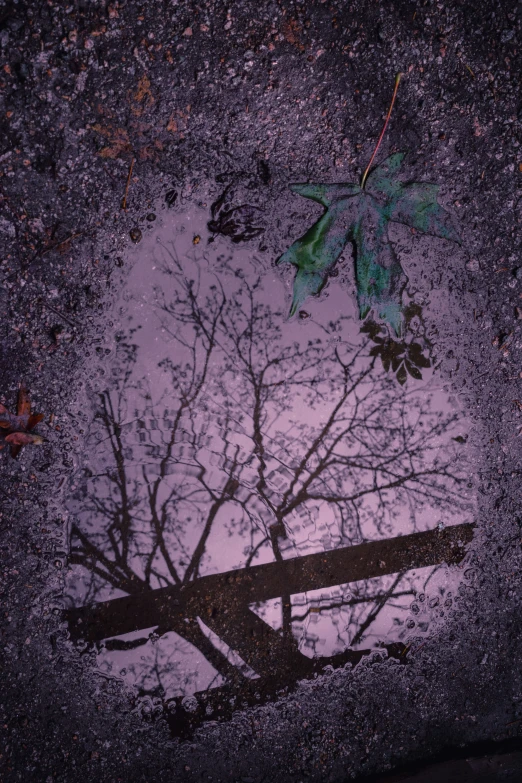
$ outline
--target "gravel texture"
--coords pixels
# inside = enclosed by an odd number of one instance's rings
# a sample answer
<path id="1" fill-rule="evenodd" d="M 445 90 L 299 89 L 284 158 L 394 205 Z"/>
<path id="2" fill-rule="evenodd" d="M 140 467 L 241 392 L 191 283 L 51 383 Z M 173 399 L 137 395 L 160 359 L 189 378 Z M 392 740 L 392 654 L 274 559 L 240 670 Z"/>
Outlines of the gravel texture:
<path id="1" fill-rule="evenodd" d="M 521 103 L 519 94 L 522 6 L 512 2 L 317 2 L 192 2 L 46 2 L 0 4 L 0 202 L 1 402 L 13 409 L 20 380 L 29 387 L 36 412 L 45 412 L 44 447 L 25 448 L 15 462 L 2 450 L 0 587 L 2 598 L 1 764 L 5 781 L 256 781 L 348 781 L 422 759 L 451 754 L 472 743 L 516 740 L 522 728 L 522 642 L 518 615 L 522 595 L 520 477 L 522 307 L 519 201 L 522 194 Z M 383 150 L 409 149 L 411 178 L 433 178 L 443 186 L 443 201 L 459 219 L 466 252 L 447 257 L 425 285 L 447 293 L 453 312 L 438 336 L 440 370 L 475 421 L 481 468 L 477 480 L 480 503 L 477 528 L 455 610 L 442 629 L 402 666 L 393 660 L 367 659 L 353 672 L 340 670 L 306 683 L 279 701 L 237 714 L 229 723 L 205 726 L 190 743 L 171 739 L 160 710 L 144 709 L 117 683 L 94 676 L 92 655 L 77 652 L 61 619 L 61 598 L 68 546 L 64 494 L 82 444 L 82 392 L 84 379 L 104 369 L 97 357 L 110 347 L 110 307 L 125 278 L 126 249 L 154 228 L 147 216 L 222 175 L 255 181 L 281 249 L 288 242 L 277 223 L 287 184 L 295 180 L 354 181 L 370 156 L 399 69 L 406 74 Z"/>

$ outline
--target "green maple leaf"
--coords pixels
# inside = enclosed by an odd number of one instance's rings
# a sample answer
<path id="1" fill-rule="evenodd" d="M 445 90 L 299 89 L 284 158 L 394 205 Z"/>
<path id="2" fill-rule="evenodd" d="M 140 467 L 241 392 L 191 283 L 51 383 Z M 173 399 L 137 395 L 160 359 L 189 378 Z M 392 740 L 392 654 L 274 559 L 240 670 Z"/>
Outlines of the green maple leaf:
<path id="1" fill-rule="evenodd" d="M 429 183 L 401 182 L 396 178 L 406 153 L 396 153 L 372 170 L 366 180 L 364 188 L 356 184 L 298 184 L 290 186 L 291 191 L 324 205 L 325 211 L 318 221 L 278 259 L 277 264 L 289 263 L 297 267 L 290 313 L 292 317 L 308 296 L 319 294 L 347 242 L 354 244 L 357 293 L 360 317 L 364 319 L 372 309 L 375 316 L 390 324 L 396 334 L 400 335 L 402 320 L 402 295 L 407 279 L 388 236 L 389 223 L 394 222 L 408 226 L 422 233 L 461 244 L 460 239 L 452 224 L 450 216 L 437 202 L 439 186 Z"/>

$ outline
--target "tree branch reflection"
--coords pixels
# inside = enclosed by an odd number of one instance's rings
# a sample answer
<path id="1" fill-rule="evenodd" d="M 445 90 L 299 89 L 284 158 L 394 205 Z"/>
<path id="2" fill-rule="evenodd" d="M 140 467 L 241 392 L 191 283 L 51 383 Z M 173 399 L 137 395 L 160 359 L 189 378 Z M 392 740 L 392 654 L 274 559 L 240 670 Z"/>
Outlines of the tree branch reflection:
<path id="1" fill-rule="evenodd" d="M 341 316 L 323 325 L 288 324 L 270 289 L 251 263 L 245 270 L 223 254 L 209 263 L 178 256 L 172 244 L 158 246 L 151 300 L 141 321 L 131 308 L 128 328 L 119 333 L 110 389 L 102 393 L 89 435 L 84 475 L 73 499 L 72 557 L 76 576 L 70 587 L 70 603 L 77 606 L 122 595 L 140 595 L 173 585 L 183 588 L 206 575 L 379 540 L 433 528 L 438 523 L 463 521 L 471 508 L 465 492 L 466 468 L 461 446 L 453 439 L 459 420 L 444 394 L 414 385 L 402 388 L 371 354 L 372 341 L 365 335 L 350 333 L 350 321 Z M 331 657 L 369 641 L 368 633 L 385 612 L 404 607 L 419 587 L 408 571 L 389 577 L 370 578 L 325 597 L 324 605 L 313 598 L 281 594 L 278 620 L 260 605 L 256 610 L 265 622 L 268 645 L 282 645 L 280 654 Z M 183 626 L 156 629 L 156 637 L 171 636 L 169 645 L 157 641 L 135 672 L 144 693 L 189 692 L 198 685 L 198 665 L 187 663 L 197 650 L 211 671 L 206 685 L 255 677 L 256 670 L 239 649 L 240 644 L 215 617 L 189 617 Z M 327 614 L 336 629 L 334 640 L 313 631 L 311 626 Z M 119 647 L 109 640 L 107 650 L 128 654 L 141 645 L 142 636 Z M 241 610 L 226 621 L 242 623 Z M 424 578 L 424 584 L 437 570 L 436 565 Z"/>

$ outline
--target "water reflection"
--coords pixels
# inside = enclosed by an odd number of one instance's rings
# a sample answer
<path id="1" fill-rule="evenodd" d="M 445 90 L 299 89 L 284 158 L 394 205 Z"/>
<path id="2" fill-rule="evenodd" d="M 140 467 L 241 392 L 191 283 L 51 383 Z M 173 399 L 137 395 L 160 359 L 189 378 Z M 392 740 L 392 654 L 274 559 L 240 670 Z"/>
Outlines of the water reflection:
<path id="1" fill-rule="evenodd" d="M 236 695 L 251 701 L 330 664 L 354 662 L 367 650 L 385 646 L 392 655 L 440 622 L 459 577 L 455 567 L 471 534 L 472 498 L 470 494 L 464 420 L 433 378 L 399 383 L 374 345 L 379 329 L 362 332 L 349 313 L 349 296 L 333 282 L 327 299 L 313 303 L 311 318 L 286 321 L 285 287 L 267 260 L 220 237 L 208 243 L 207 211 L 195 208 L 160 229 L 155 242 L 144 246 L 126 285 L 109 385 L 96 400 L 82 467 L 70 505 L 73 515 L 69 618 L 73 634 L 98 644 L 98 669 L 134 684 L 143 698 L 171 702 L 174 718 L 224 715 Z M 424 596 L 423 621 L 416 620 L 412 600 Z"/>

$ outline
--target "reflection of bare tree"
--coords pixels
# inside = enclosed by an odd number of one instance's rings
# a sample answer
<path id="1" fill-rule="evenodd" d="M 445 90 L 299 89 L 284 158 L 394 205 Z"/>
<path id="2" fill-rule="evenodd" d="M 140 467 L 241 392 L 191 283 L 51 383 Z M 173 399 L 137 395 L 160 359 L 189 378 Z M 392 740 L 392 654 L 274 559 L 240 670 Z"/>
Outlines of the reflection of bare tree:
<path id="1" fill-rule="evenodd" d="M 355 595 L 341 595 L 338 600 L 321 601 L 316 603 L 307 602 L 304 611 L 298 607 L 292 614 L 292 626 L 295 632 L 302 627 L 304 632 L 302 646 L 316 656 L 321 655 L 321 637 L 316 631 L 319 615 L 326 614 L 337 631 L 337 651 L 341 651 L 349 646 L 356 647 L 364 637 L 367 630 L 376 619 L 384 606 L 394 606 L 393 601 L 415 596 L 414 580 L 409 580 L 412 584 L 405 585 L 404 572 L 393 576 L 390 585 L 373 594 L 367 580 Z M 403 603 L 399 603 L 396 609 L 403 610 Z M 350 638 L 350 643 L 346 643 L 346 634 Z"/>
<path id="2" fill-rule="evenodd" d="M 465 507 L 459 488 L 464 475 L 455 466 L 451 437 L 456 419 L 427 393 L 402 389 L 369 356 L 366 342 L 341 340 L 343 322 L 330 323 L 328 332 L 303 341 L 303 331 L 292 338 L 259 279 L 245 276 L 222 258 L 219 279 L 201 266 L 188 274 L 175 253 L 165 252 L 161 285 L 154 293 L 155 322 L 152 334 L 137 326 L 120 336 L 112 390 L 103 393 L 91 435 L 96 462 L 88 468 L 76 500 L 77 521 L 72 530 L 72 563 L 83 567 L 85 591 L 72 602 L 98 601 L 120 592 L 135 596 L 171 585 L 183 587 L 205 575 L 236 567 L 249 568 L 257 561 L 285 559 L 424 529 L 423 513 L 442 515 Z M 179 633 L 202 653 L 227 680 L 237 677 L 237 667 L 211 640 L 203 625 L 192 618 Z M 374 594 L 370 611 L 359 622 L 355 644 L 386 603 L 411 592 L 400 574 L 383 590 Z M 271 640 L 280 651 L 296 648 L 292 627 L 303 620 L 288 593 L 282 593 L 282 632 Z M 144 372 L 140 371 L 153 333 L 169 339 L 168 356 Z M 201 617 L 234 650 L 240 643 L 224 626 L 233 621 L 233 611 L 228 619 Z M 153 665 L 160 686 L 166 669 L 178 666 L 175 659 Z M 352 595 L 338 605 L 356 613 L 364 598 Z"/>

